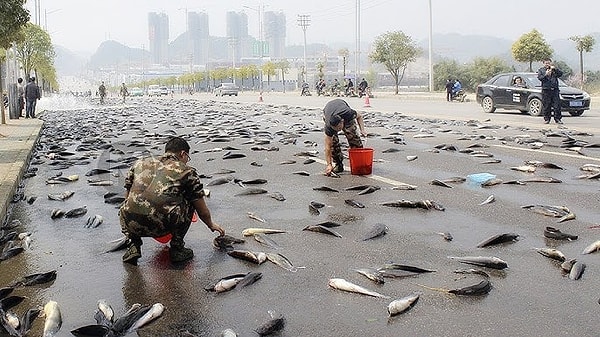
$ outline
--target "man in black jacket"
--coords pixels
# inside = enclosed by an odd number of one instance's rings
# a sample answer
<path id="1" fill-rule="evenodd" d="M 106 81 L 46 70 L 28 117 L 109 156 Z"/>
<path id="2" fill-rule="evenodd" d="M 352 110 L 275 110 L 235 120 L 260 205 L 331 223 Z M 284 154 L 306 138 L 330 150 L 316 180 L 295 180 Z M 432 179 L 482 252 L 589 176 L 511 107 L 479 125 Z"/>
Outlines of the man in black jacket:
<path id="1" fill-rule="evenodd" d="M 545 124 L 549 124 L 552 114 L 552 110 L 554 110 L 554 119 L 556 123 L 563 124 L 562 119 L 560 103 L 559 88 L 558 79 L 564 74 L 561 70 L 555 67 L 551 59 L 548 58 L 543 61 L 544 66 L 538 70 L 538 78 L 541 82 L 542 92 L 542 108 Z"/>
<path id="2" fill-rule="evenodd" d="M 26 118 L 35 118 L 35 112 L 37 100 L 39 100 L 41 97 L 39 86 L 35 82 L 35 77 L 31 77 L 28 84 L 25 87 L 24 92 L 26 103 Z"/>

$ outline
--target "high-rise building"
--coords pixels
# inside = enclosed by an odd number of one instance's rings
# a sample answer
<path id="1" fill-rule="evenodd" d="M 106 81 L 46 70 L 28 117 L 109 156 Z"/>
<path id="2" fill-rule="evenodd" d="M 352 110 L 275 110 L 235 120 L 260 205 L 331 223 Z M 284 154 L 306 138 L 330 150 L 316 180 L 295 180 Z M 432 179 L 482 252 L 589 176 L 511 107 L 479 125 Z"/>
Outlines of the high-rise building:
<path id="1" fill-rule="evenodd" d="M 268 51 L 267 55 L 273 58 L 285 58 L 286 19 L 284 12 L 277 12 L 269 11 L 264 13 L 263 26 L 264 35 Z"/>
<path id="2" fill-rule="evenodd" d="M 248 22 L 248 18 L 246 14 L 242 12 L 236 12 L 230 11 L 226 13 L 226 35 L 230 48 L 229 54 L 231 59 L 235 61 L 239 60 L 240 58 L 249 56 L 249 47 Z"/>
<path id="3" fill-rule="evenodd" d="M 169 38 L 169 25 L 168 16 L 164 13 L 149 12 L 148 16 L 149 34 L 149 45 L 153 63 L 158 64 L 168 64 L 169 62 L 168 50 Z"/>
<path id="4" fill-rule="evenodd" d="M 210 38 L 209 31 L 209 21 L 208 14 L 200 12 L 189 12 L 188 15 L 188 27 L 187 27 L 190 46 L 193 62 L 196 64 L 207 64 L 209 59 Z"/>

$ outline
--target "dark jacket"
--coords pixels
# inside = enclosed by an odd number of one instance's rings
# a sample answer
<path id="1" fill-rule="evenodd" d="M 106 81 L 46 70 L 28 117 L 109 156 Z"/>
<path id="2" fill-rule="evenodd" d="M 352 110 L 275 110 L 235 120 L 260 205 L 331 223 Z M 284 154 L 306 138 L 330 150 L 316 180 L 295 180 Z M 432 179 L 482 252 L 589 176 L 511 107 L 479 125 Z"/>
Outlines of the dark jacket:
<path id="1" fill-rule="evenodd" d="M 555 67 L 550 75 L 546 75 L 547 67 L 543 67 L 538 70 L 538 78 L 541 82 L 541 86 L 542 90 L 554 90 L 559 88 L 558 79 L 564 74 L 561 70 Z"/>
<path id="2" fill-rule="evenodd" d="M 34 82 L 29 82 L 25 87 L 24 91 L 24 95 L 26 100 L 31 101 L 42 98 L 41 97 L 40 90 L 38 85 Z"/>

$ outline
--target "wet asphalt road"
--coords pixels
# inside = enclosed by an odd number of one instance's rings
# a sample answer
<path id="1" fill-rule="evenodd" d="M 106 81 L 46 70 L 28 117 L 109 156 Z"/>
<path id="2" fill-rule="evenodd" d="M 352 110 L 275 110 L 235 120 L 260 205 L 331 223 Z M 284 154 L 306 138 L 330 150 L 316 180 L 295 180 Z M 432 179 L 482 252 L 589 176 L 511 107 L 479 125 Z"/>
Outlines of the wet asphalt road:
<path id="1" fill-rule="evenodd" d="M 58 336 L 69 336 L 72 329 L 92 323 L 97 300 L 106 299 L 120 316 L 134 303 L 150 304 L 161 302 L 167 307 L 162 317 L 136 332 L 138 336 L 217 336 L 224 328 L 232 328 L 241 336 L 257 336 L 253 330 L 269 319 L 269 309 L 286 316 L 286 326 L 279 336 L 596 336 L 600 266 L 597 255 L 580 255 L 584 247 L 600 238 L 598 223 L 598 180 L 575 179 L 584 163 L 598 163 L 598 149 L 586 148 L 586 158 L 559 146 L 564 137 L 547 137 L 537 129 L 523 129 L 517 115 L 512 123 L 465 122 L 378 113 L 375 109 L 365 114 L 369 134 L 367 146 L 375 149 L 374 175 L 367 177 L 344 174 L 339 179 L 322 176 L 323 163 L 302 164 L 306 158 L 294 155 L 304 151 L 319 150 L 318 158 L 323 158 L 319 109 L 222 101 L 139 99 L 125 105 L 90 106 L 77 110 L 46 112 L 46 127 L 37 150 L 37 175 L 24 181 L 23 195 L 38 198 L 30 205 L 23 201 L 14 204 L 12 218 L 22 221 L 21 231 L 32 231 L 32 249 L 1 263 L 0 286 L 28 274 L 57 269 L 58 277 L 52 284 L 15 290 L 15 294 L 27 296 L 27 300 L 14 309 L 20 315 L 30 307 L 55 299 L 61 307 L 64 322 Z M 138 268 L 121 264 L 122 252 L 104 253 L 111 240 L 121 237 L 116 207 L 102 202 L 106 191 L 121 191 L 124 169 L 112 171 L 119 174 L 88 177 L 84 174 L 93 168 L 106 167 L 106 160 L 162 152 L 164 139 L 174 133 L 188 138 L 193 150 L 191 164 L 208 176 L 205 183 L 222 176 L 221 169 L 236 170 L 229 175 L 244 180 L 263 178 L 269 182 L 259 187 L 284 194 L 286 201 L 278 201 L 266 195 L 235 196 L 242 188 L 234 183 L 207 187 L 212 191 L 208 203 L 214 219 L 232 235 L 240 238 L 242 229 L 249 227 L 278 228 L 288 232 L 270 236 L 280 247 L 277 251 L 302 268 L 293 274 L 267 261 L 260 266 L 236 259 L 212 247 L 213 234 L 201 223 L 193 224 L 185 240 L 196 256 L 189 264 L 171 265 L 166 247 L 146 237 Z M 559 178 L 560 184 L 497 185 L 485 189 L 469 182 L 454 184 L 452 189 L 429 184 L 431 180 L 488 172 L 505 181 L 533 176 L 508 168 L 523 165 L 524 159 L 556 163 L 565 170 L 537 169 L 535 175 Z M 455 274 L 454 270 L 471 268 L 446 256 L 496 256 L 508 262 L 509 268 L 501 271 L 486 269 L 493 287 L 489 295 L 474 297 L 454 296 L 420 286 L 453 289 L 478 283 L 482 276 Z M 328 289 L 329 278 L 342 278 L 396 299 L 420 291 L 421 299 L 411 311 L 388 320 L 386 308 L 390 301 Z M 433 273 L 387 280 L 380 286 L 355 272 L 354 268 L 377 267 L 389 261 L 437 270 Z M 536 253 L 533 247 L 552 247 L 588 265 L 582 278 L 574 282 L 561 274 L 558 263 Z M 262 279 L 248 287 L 219 294 L 205 292 L 204 287 L 224 276 L 251 271 L 263 273 Z M 56 170 L 45 155 L 50 145 L 59 145 L 79 156 L 89 156 L 90 163 Z M 528 204 L 565 205 L 575 214 L 577 219 L 558 224 L 555 219 L 520 208 Z M 502 163 L 482 164 L 487 158 L 478 158 L 456 151 L 432 151 L 436 145 L 447 144 L 463 150 L 476 142 L 490 146 L 484 149 Z M 437 201 L 446 211 L 384 207 L 381 203 L 400 199 Z M 477 249 L 476 244 L 492 235 L 511 232 L 521 235 L 518 242 Z M 337 229 L 342 238 L 302 230 L 305 226 L 331 220 L 342 223 Z M 89 212 L 81 218 L 50 220 L 52 208 L 71 209 L 85 205 Z M 580 237 L 575 241 L 545 240 L 542 229 L 549 225 Z M 369 241 L 356 241 L 377 222 L 389 226 L 388 235 Z M 80 175 L 78 181 L 62 185 L 45 185 L 45 180 L 58 172 Z M 379 185 L 381 190 L 362 196 L 345 188 L 366 184 Z M 249 238 L 236 248 L 257 251 L 274 251 Z M 83 228 L 88 215 L 101 214 L 106 221 L 97 228 Z M 64 202 L 48 200 L 46 194 L 74 190 L 74 196 Z M 115 182 L 110 187 L 88 186 L 88 178 L 105 178 Z M 327 204 L 319 216 L 309 214 L 308 205 L 312 200 Z M 222 160 L 227 145 L 236 148 L 233 152 L 246 154 L 246 158 Z M 600 144 L 599 138 L 567 130 L 574 139 Z M 253 151 L 257 139 L 271 141 L 264 147 L 278 147 L 280 151 Z M 537 151 L 521 141 L 536 137 L 546 145 Z M 41 335 L 44 320 L 39 317 L 30 336 Z M 400 182 L 418 186 L 412 191 L 392 190 Z M 352 198 L 366 205 L 364 209 L 352 208 L 343 202 Z M 75 151 L 81 143 L 97 146 L 93 151 Z M 313 191 L 321 185 L 337 189 L 340 193 Z M 438 232 L 450 232 L 455 240 L 445 242 Z M 247 217 L 249 211 L 265 219 L 264 224 Z M 486 205 L 478 205 L 493 193 L 497 201 Z M 99 148 L 105 143 L 125 153 Z M 310 176 L 295 175 L 294 171 L 308 171 Z M 226 135 L 229 142 L 214 142 Z M 417 155 L 417 160 L 407 161 L 408 155 Z M 297 163 L 281 164 L 289 159 Z"/>

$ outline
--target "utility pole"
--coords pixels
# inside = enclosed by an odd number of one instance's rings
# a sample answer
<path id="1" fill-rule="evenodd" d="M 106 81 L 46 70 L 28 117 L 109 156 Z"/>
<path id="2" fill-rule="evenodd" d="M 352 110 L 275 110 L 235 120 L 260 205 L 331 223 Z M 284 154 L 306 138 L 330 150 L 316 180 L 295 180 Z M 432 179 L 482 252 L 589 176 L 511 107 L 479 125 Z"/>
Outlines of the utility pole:
<path id="1" fill-rule="evenodd" d="M 429 91 L 432 92 L 434 91 L 433 67 L 432 58 L 432 9 L 431 0 L 429 0 L 429 39 L 428 46 L 429 52 L 428 50 L 429 64 Z"/>
<path id="2" fill-rule="evenodd" d="M 304 38 L 303 63 L 303 82 L 307 82 L 306 74 L 307 72 L 307 59 L 306 48 L 307 44 L 306 39 L 306 30 L 309 25 L 310 27 L 310 15 L 298 15 L 298 26 L 302 27 L 303 31 Z"/>
<path id="3" fill-rule="evenodd" d="M 356 46 L 355 69 L 355 75 L 356 77 L 354 83 L 355 87 L 359 82 L 358 78 L 360 75 L 360 56 L 361 52 L 360 39 L 360 0 L 356 0 Z"/>

